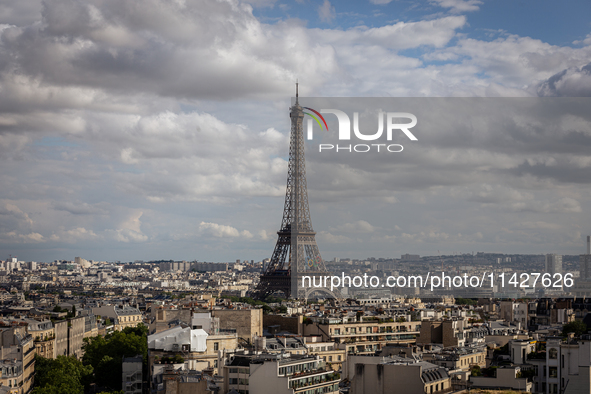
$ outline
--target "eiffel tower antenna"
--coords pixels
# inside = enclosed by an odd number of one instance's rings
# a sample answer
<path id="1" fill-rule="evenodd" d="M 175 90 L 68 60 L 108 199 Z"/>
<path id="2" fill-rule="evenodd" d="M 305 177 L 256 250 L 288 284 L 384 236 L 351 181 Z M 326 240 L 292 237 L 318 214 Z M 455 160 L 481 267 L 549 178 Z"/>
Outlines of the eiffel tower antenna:
<path id="1" fill-rule="evenodd" d="M 321 276 L 328 274 L 315 240 L 315 233 L 312 227 L 309 208 L 306 178 L 304 147 L 303 122 L 304 114 L 303 109 L 299 104 L 299 85 L 296 80 L 296 102 L 290 109 L 291 127 L 287 184 L 283 215 L 281 226 L 278 232 L 278 239 L 270 262 L 261 276 L 260 281 L 255 291 L 255 296 L 262 299 L 276 292 L 282 292 L 286 297 L 297 298 L 306 298 L 314 291 L 320 291 L 334 298 L 339 298 L 341 294 L 322 287 L 313 287 L 307 284 L 308 288 L 304 288 L 302 281 L 302 276 L 316 277 L 318 283 Z"/>

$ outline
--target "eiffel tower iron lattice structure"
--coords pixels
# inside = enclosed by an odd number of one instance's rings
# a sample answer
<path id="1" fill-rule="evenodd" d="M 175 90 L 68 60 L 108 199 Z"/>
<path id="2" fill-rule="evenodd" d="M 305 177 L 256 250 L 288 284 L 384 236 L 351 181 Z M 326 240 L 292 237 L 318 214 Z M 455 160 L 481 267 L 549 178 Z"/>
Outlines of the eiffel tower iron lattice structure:
<path id="1" fill-rule="evenodd" d="M 305 288 L 300 285 L 302 275 L 314 277 L 326 276 L 328 272 L 321 257 L 315 238 L 315 233 L 312 227 L 309 208 L 306 178 L 304 147 L 303 124 L 304 112 L 299 103 L 298 86 L 296 82 L 296 102 L 290 109 L 291 127 L 287 185 L 282 223 L 278 235 L 278 239 L 270 262 L 261 276 L 260 281 L 255 291 L 255 297 L 262 299 L 269 295 L 279 291 L 283 292 L 286 297 L 297 298 L 306 298 L 314 291 L 320 291 L 334 298 L 339 298 L 340 294 L 323 287 Z"/>

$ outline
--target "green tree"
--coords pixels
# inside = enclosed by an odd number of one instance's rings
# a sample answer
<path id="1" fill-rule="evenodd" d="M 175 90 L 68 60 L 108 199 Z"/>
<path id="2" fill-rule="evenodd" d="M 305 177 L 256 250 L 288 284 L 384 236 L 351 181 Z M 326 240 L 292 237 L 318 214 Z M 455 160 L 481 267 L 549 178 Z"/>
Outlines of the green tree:
<path id="1" fill-rule="evenodd" d="M 96 383 L 101 387 L 105 387 L 111 390 L 121 390 L 122 357 L 133 357 L 137 355 L 143 355 L 145 365 L 147 361 L 147 333 L 148 329 L 145 325 L 141 324 L 136 327 L 127 327 L 123 331 L 110 334 L 104 337 L 85 338 L 83 362 L 86 365 L 91 365 L 95 372 L 94 378 Z"/>
<path id="2" fill-rule="evenodd" d="M 84 385 L 89 382 L 93 371 L 92 366 L 86 366 L 73 357 L 63 356 L 59 356 L 54 360 L 36 356 L 35 372 L 36 372 L 33 394 L 59 394 L 63 393 L 84 394 Z"/>
<path id="3" fill-rule="evenodd" d="M 510 353 L 509 346 L 510 345 L 506 344 L 505 345 L 498 348 L 493 351 L 493 354 L 495 357 L 499 355 L 509 355 Z"/>
<path id="4" fill-rule="evenodd" d="M 122 331 L 126 334 L 131 334 L 133 333 L 138 336 L 145 336 L 147 339 L 148 331 L 148 327 L 142 323 L 134 327 L 127 327 Z"/>
<path id="5" fill-rule="evenodd" d="M 477 304 L 477 300 L 465 298 L 456 298 L 455 303 L 457 305 L 475 305 Z"/>
<path id="6" fill-rule="evenodd" d="M 279 313 L 287 313 L 287 307 L 285 306 L 280 306 L 278 309 Z"/>
<path id="7" fill-rule="evenodd" d="M 584 322 L 580 321 L 574 321 L 564 325 L 563 328 L 562 332 L 563 336 L 567 336 L 567 334 L 572 332 L 576 335 L 574 336 L 579 336 L 582 334 L 586 333 L 588 330 L 587 326 Z"/>

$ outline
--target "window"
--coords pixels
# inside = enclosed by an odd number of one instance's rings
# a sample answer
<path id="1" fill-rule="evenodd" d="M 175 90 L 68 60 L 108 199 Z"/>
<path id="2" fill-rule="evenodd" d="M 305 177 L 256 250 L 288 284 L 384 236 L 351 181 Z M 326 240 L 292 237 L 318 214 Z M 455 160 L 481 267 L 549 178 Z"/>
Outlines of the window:
<path id="1" fill-rule="evenodd" d="M 552 378 L 557 378 L 557 367 L 549 367 L 549 377 Z"/>
<path id="2" fill-rule="evenodd" d="M 551 348 L 549 351 L 549 358 L 552 359 L 557 359 L 557 349 L 555 348 Z"/>
<path id="3" fill-rule="evenodd" d="M 340 354 L 338 357 L 338 361 L 342 361 L 342 357 Z"/>
<path id="4" fill-rule="evenodd" d="M 218 351 L 219 349 L 219 342 L 214 342 L 214 351 Z"/>
<path id="5" fill-rule="evenodd" d="M 561 357 L 561 368 L 565 368 L 564 367 L 565 362 L 564 364 L 565 357 L 564 359 L 564 354 L 562 354 Z"/>

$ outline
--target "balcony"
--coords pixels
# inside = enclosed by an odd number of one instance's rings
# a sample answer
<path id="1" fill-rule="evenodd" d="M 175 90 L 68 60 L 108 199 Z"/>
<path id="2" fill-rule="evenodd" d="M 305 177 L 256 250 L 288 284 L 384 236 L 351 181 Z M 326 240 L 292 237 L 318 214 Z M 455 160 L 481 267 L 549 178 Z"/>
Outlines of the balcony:
<path id="1" fill-rule="evenodd" d="M 339 338 L 358 337 L 371 336 L 375 336 L 375 334 L 383 334 L 381 333 L 343 333 L 341 334 L 334 334 L 330 336 L 334 339 Z M 388 332 L 386 333 L 393 334 L 408 334 L 417 335 L 421 332 L 419 331 L 415 331 L 402 330 L 398 331 L 394 331 Z"/>
<path id="2" fill-rule="evenodd" d="M 333 371 L 328 371 L 324 369 L 318 369 L 318 370 L 296 374 L 292 375 L 289 380 L 289 387 L 296 390 L 302 388 L 313 388 L 314 386 L 323 385 L 330 382 L 340 382 L 340 374 Z"/>

